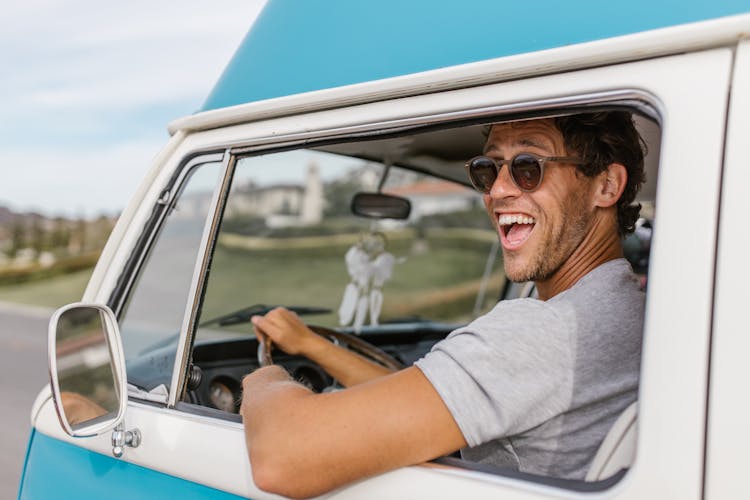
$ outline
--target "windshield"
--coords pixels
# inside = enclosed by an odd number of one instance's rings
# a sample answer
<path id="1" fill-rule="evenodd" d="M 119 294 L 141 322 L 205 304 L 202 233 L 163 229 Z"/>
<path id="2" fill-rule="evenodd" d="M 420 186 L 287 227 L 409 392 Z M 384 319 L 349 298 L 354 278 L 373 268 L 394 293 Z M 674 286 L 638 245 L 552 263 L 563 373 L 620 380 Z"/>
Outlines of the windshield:
<path id="1" fill-rule="evenodd" d="M 238 162 L 215 249 L 199 324 L 197 340 L 252 335 L 249 317 L 280 305 L 294 310 L 309 323 L 357 332 L 387 330 L 397 324 L 440 322 L 454 324 L 467 322 L 496 303 L 504 278 L 497 254 L 496 235 L 489 223 L 479 195 L 463 185 L 396 167 L 389 168 L 382 191 L 408 199 L 413 207 L 407 220 L 365 218 L 352 214 L 351 201 L 356 192 L 376 192 L 386 169 L 382 164 L 354 157 L 313 150 L 299 150 L 242 158 Z"/>

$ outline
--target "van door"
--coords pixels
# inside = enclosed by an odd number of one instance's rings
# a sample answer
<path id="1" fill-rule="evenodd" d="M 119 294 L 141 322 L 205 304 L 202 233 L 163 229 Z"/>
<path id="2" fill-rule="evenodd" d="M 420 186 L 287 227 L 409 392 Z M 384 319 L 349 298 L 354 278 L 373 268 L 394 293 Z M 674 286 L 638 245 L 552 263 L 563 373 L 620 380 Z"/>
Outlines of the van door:
<path id="1" fill-rule="evenodd" d="M 273 148 L 281 139 L 304 135 L 304 140 L 284 142 L 284 148 L 298 148 L 300 142 L 319 140 L 349 140 L 366 130 L 391 129 L 411 119 L 426 124 L 455 124 L 490 112 L 542 114 L 547 110 L 562 111 L 611 104 L 651 113 L 662 128 L 658 182 L 655 191 L 656 220 L 651 252 L 639 407 L 638 446 L 634 465 L 614 491 L 622 498 L 668 497 L 700 498 L 702 490 L 708 343 L 711 326 L 712 293 L 725 117 L 732 57 L 731 49 L 717 49 L 703 52 L 673 56 L 367 104 L 238 125 L 189 135 L 174 153 L 184 157 L 204 148 L 226 146 L 234 155 L 250 142 L 257 148 Z M 174 491 L 207 491 L 258 498 L 272 498 L 254 486 L 246 454 L 242 424 L 235 418 L 182 401 L 189 381 L 190 355 L 165 355 L 164 362 L 174 364 L 167 401 L 149 403 L 144 396 L 133 395 L 125 422 L 142 430 L 143 444 L 117 460 L 109 458 L 108 436 L 72 440 L 62 433 L 49 400 L 40 408 L 21 497 L 35 497 L 41 481 L 78 498 L 112 496 L 112 485 L 122 485 L 128 491 L 138 485 L 167 496 Z M 573 497 L 592 487 L 568 482 L 492 474 L 466 466 L 438 466 L 429 464 L 405 468 L 360 482 L 337 491 L 333 496 L 357 498 L 413 497 L 462 498 L 557 498 L 562 494 Z M 186 329 L 196 327 L 201 294 L 188 298 L 183 314 L 193 320 L 179 325 L 177 352 L 188 352 L 191 347 Z M 194 278 L 205 281 L 209 261 L 196 262 Z M 205 237 L 200 243 L 209 254 L 215 242 Z M 72 468 L 76 470 L 76 484 L 67 483 Z M 106 300 L 111 289 L 100 290 L 97 296 Z M 135 278 L 131 296 L 140 293 Z M 136 338 L 123 336 L 125 347 Z M 166 185 L 153 186 L 154 192 L 165 190 Z M 108 270 L 119 275 L 120 269 Z"/>

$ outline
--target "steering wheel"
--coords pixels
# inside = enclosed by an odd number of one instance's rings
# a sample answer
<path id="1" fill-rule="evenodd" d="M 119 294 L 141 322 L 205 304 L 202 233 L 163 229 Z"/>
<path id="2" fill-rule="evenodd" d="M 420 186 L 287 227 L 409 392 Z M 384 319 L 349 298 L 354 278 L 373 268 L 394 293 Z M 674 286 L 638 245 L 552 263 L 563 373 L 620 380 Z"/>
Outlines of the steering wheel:
<path id="1" fill-rule="evenodd" d="M 330 339 L 342 343 L 348 348 L 358 352 L 363 355 L 386 367 L 394 370 L 398 370 L 404 368 L 402 364 L 392 356 L 381 349 L 369 343 L 354 335 L 338 331 L 325 327 L 310 325 L 308 327 L 317 334 Z M 272 344 L 270 340 L 259 336 L 258 341 L 258 349 L 257 354 L 258 362 L 261 367 L 272 365 L 273 361 L 271 356 Z"/>

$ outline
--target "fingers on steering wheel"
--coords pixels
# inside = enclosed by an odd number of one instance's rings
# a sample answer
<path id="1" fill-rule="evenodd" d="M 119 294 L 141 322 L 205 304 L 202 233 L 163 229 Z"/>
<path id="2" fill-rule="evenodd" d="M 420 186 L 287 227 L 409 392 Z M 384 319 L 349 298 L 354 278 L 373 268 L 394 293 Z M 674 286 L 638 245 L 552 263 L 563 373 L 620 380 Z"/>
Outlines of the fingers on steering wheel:
<path id="1" fill-rule="evenodd" d="M 271 339 L 264 334 L 259 334 L 257 338 L 258 340 L 258 347 L 257 358 L 260 366 L 269 366 L 273 364 L 272 357 L 271 358 L 272 343 Z"/>

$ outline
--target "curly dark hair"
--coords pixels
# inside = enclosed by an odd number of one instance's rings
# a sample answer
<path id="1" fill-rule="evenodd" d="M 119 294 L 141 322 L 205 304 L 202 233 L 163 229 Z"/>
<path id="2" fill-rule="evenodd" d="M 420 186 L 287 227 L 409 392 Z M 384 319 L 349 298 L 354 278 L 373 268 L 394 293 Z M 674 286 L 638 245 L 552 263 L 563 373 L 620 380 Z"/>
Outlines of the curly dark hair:
<path id="1" fill-rule="evenodd" d="M 612 163 L 619 163 L 625 166 L 627 173 L 626 187 L 617 203 L 617 217 L 619 233 L 624 236 L 634 231 L 635 224 L 639 216 L 641 205 L 633 203 L 636 195 L 645 179 L 644 160 L 646 145 L 635 127 L 631 113 L 622 111 L 582 113 L 557 117 L 553 121 L 562 134 L 568 154 L 578 154 L 586 163 L 577 167 L 585 176 L 592 177 L 603 171 Z"/>

